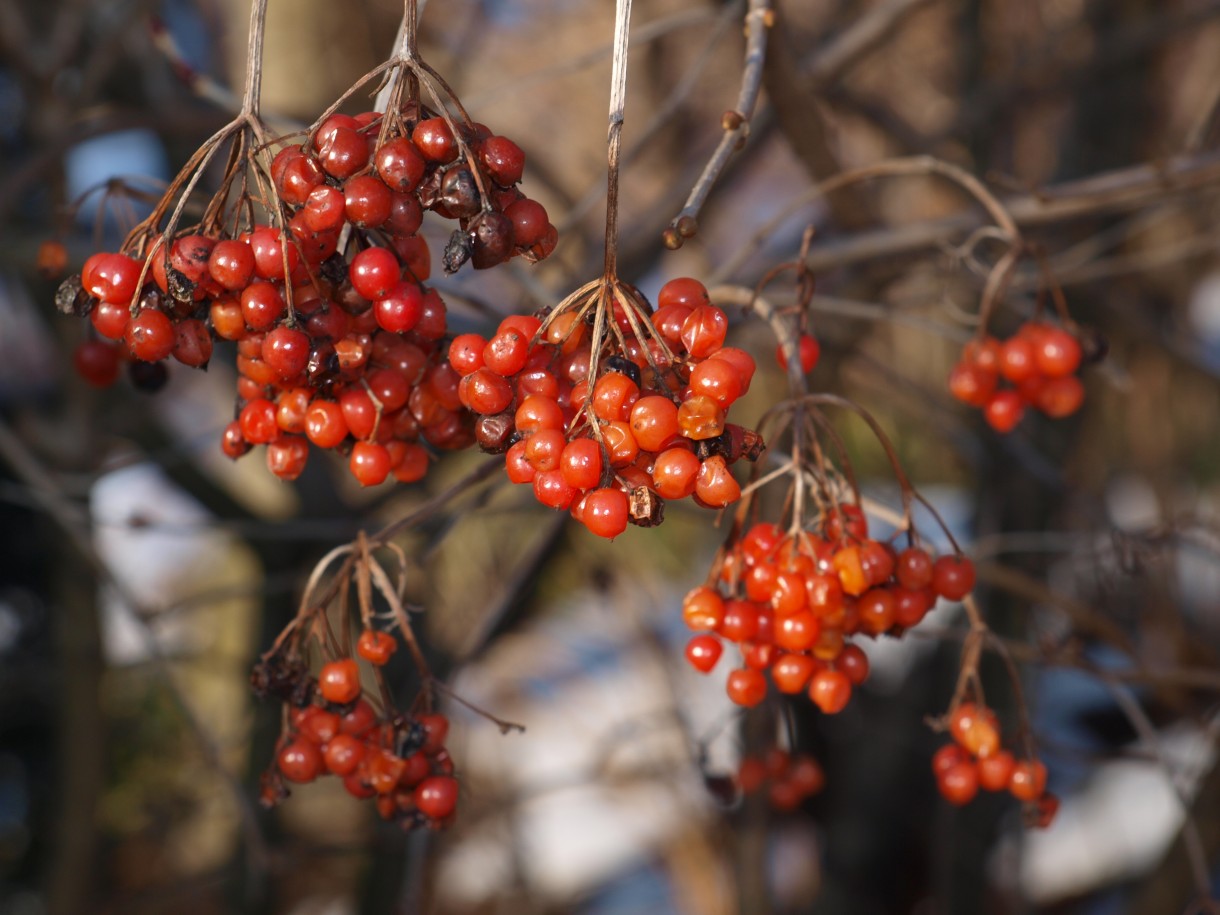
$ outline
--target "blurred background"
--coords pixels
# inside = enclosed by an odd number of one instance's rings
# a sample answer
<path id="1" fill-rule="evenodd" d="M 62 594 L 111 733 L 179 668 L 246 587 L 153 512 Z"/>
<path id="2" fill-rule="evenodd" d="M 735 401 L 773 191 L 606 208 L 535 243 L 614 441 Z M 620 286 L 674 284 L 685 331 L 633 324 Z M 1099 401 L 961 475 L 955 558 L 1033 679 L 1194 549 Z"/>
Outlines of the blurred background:
<path id="1" fill-rule="evenodd" d="M 442 834 L 403 834 L 330 782 L 303 786 L 272 813 L 257 807 L 257 778 L 272 758 L 280 709 L 252 699 L 248 669 L 290 619 L 311 566 L 332 547 L 408 513 L 487 459 L 447 454 L 420 484 L 360 491 L 342 466 L 316 457 L 296 484 L 273 479 L 257 454 L 231 464 L 217 446 L 233 408 L 234 370 L 222 351 L 205 374 L 179 369 L 157 396 L 122 383 L 101 393 L 74 377 L 69 356 L 86 328 L 54 312 L 54 285 L 34 269 L 42 241 L 62 240 L 76 270 L 91 251 L 114 246 L 203 139 L 229 119 L 242 82 L 249 6 L 241 0 L 0 1 L 0 863 L 0 911 L 7 915 L 90 913 L 701 913 L 1199 913 L 1220 879 L 1220 560 L 1220 130 L 1220 1 L 1194 0 L 809 0 L 777 2 L 754 123 L 701 213 L 698 236 L 673 253 L 659 243 L 718 142 L 744 73 L 743 2 L 636 0 L 622 175 L 620 274 L 651 296 L 671 276 L 696 275 L 735 302 L 771 268 L 796 258 L 805 226 L 817 227 L 808 261 L 820 281 L 810 316 L 824 353 L 811 386 L 860 401 L 892 438 L 912 480 L 941 512 L 980 568 L 979 602 L 1018 668 L 986 655 L 981 673 L 1007 736 L 1017 731 L 1019 684 L 1062 811 L 1050 830 L 1026 831 L 1013 799 L 990 794 L 959 810 L 939 799 L 928 758 L 943 741 L 924 721 L 946 710 L 966 627 L 960 608 L 944 604 L 907 638 L 867 644 L 875 673 L 844 713 L 828 719 L 803 702 L 740 716 L 723 695 L 726 664 L 702 678 L 682 661 L 681 594 L 702 581 L 725 530 L 694 506 L 672 506 L 665 524 L 602 543 L 495 476 L 401 539 L 430 660 L 461 698 L 527 728 L 509 736 L 456 701 L 445 704 L 462 791 L 458 821 Z M 550 305 L 601 270 L 612 3 L 583 0 L 447 0 L 424 8 L 422 51 L 479 119 L 526 150 L 525 192 L 545 203 L 562 239 L 548 262 L 438 279 L 455 330 L 487 330 L 488 316 Z M 1032 418 L 1003 439 L 946 393 L 946 374 L 975 328 L 984 275 L 1002 249 L 976 234 L 986 215 L 956 187 L 927 177 L 881 179 L 818 198 L 813 184 L 844 170 L 912 154 L 940 157 L 985 180 L 1044 254 L 1075 319 L 1109 343 L 1106 360 L 1085 370 L 1086 408 L 1067 421 Z M 382 0 L 272 0 L 264 59 L 263 115 L 284 131 L 304 126 L 389 52 L 402 9 Z M 826 770 L 827 789 L 789 814 L 726 798 L 722 785 L 744 756 L 776 744 L 815 756 Z M 761 373 L 733 419 L 751 424 L 785 391 L 768 329 L 732 308 L 731 342 L 756 354 Z M 898 502 L 887 460 L 864 424 L 844 418 L 838 429 L 870 497 Z M 1023 260 L 991 327 L 1005 336 L 1033 312 L 1043 274 Z M 405 705 L 416 687 L 407 663 L 388 668 Z M 779 306 L 796 301 L 790 273 L 767 288 Z"/>

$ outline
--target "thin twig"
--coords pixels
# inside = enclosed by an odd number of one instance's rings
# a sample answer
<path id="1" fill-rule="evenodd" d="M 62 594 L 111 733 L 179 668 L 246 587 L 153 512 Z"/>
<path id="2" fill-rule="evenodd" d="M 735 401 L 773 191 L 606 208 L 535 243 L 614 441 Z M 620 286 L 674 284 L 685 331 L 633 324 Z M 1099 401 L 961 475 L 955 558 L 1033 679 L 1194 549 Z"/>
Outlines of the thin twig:
<path id="1" fill-rule="evenodd" d="M 742 80 L 735 108 L 725 114 L 723 120 L 724 134 L 683 206 L 664 234 L 665 245 L 672 249 L 680 248 L 684 240 L 696 235 L 698 216 L 709 194 L 732 155 L 747 136 L 761 87 L 766 54 L 766 36 L 773 19 L 770 0 L 750 0 L 745 19 L 745 28 L 747 45 Z"/>

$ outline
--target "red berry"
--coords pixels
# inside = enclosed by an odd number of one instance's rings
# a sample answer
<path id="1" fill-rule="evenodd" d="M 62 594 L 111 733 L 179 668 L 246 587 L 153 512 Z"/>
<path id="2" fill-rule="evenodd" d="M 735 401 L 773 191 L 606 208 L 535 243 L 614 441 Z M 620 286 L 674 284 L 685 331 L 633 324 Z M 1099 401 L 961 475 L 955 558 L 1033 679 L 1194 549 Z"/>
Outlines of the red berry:
<path id="1" fill-rule="evenodd" d="M 195 318 L 190 318 L 179 321 L 175 327 L 175 339 L 172 355 L 179 363 L 197 368 L 206 367 L 211 357 L 213 349 L 212 337 L 203 321 Z"/>
<path id="2" fill-rule="evenodd" d="M 657 296 L 657 306 L 659 311 L 670 306 L 683 306 L 692 310 L 700 306 L 709 305 L 710 301 L 706 287 L 699 280 L 688 277 L 680 277 L 669 281 L 663 285 Z"/>
<path id="3" fill-rule="evenodd" d="M 169 357 L 177 340 L 173 324 L 167 315 L 155 309 L 144 309 L 128 322 L 124 334 L 124 338 L 128 351 L 134 358 L 147 362 L 157 362 Z"/>
<path id="4" fill-rule="evenodd" d="M 317 745 L 303 739 L 296 739 L 284 746 L 278 753 L 277 764 L 280 771 L 287 780 L 299 783 L 306 783 L 312 781 L 322 772 L 323 766 L 322 754 Z"/>
<path id="5" fill-rule="evenodd" d="M 349 276 L 356 293 L 371 301 L 379 299 L 389 294 L 400 281 L 400 269 L 398 260 L 393 252 L 385 248 L 371 247 L 355 255 L 349 267 Z"/>
<path id="6" fill-rule="evenodd" d="M 851 698 L 852 684 L 846 674 L 838 670 L 824 669 L 815 673 L 809 687 L 809 697 L 825 714 L 836 714 L 845 708 Z"/>
<path id="7" fill-rule="evenodd" d="M 103 302 L 129 305 L 135 295 L 143 265 L 140 261 L 126 255 L 117 253 L 100 253 L 92 256 L 87 260 L 82 270 L 82 284 L 86 291 Z M 157 257 L 163 255 L 159 250 Z"/>
<path id="8" fill-rule="evenodd" d="M 1023 417 L 1025 406 L 1020 394 L 1012 389 L 1004 389 L 995 392 L 987 399 L 984 408 L 984 418 L 991 427 L 1001 434 L 1006 434 L 1012 431 L 1019 423 Z"/>
<path id="9" fill-rule="evenodd" d="M 377 725 L 377 717 L 372 707 L 367 701 L 361 699 L 340 719 L 340 729 L 342 733 L 358 737 L 365 735 Z"/>
<path id="10" fill-rule="evenodd" d="M 933 565 L 932 587 L 937 594 L 950 600 L 959 600 L 967 595 L 973 589 L 975 582 L 975 571 L 973 562 L 967 557 L 950 554 L 938 558 Z"/>
<path id="11" fill-rule="evenodd" d="M 308 335 L 302 331 L 282 325 L 270 331 L 263 340 L 261 351 L 263 361 L 282 379 L 292 379 L 304 372 L 308 364 L 311 347 L 311 341 Z"/>
<path id="12" fill-rule="evenodd" d="M 452 161 L 458 154 L 457 144 L 449 127 L 443 118 L 437 117 L 420 121 L 413 130 L 411 140 L 429 162 L 446 163 Z"/>
<path id="13" fill-rule="evenodd" d="M 760 671 L 749 668 L 739 668 L 730 672 L 727 682 L 726 687 L 729 698 L 736 704 L 745 707 L 753 707 L 761 703 L 766 696 L 767 690 L 767 684 L 764 676 Z"/>
<path id="14" fill-rule="evenodd" d="M 1015 760 L 1011 752 L 1002 749 L 989 756 L 978 760 L 978 772 L 980 786 L 989 791 L 1000 791 L 1008 788 L 1015 764 Z"/>
<path id="15" fill-rule="evenodd" d="M 297 435 L 284 435 L 267 445 L 266 457 L 268 468 L 272 474 L 283 480 L 289 481 L 297 479 L 305 469 L 309 453 L 308 441 L 304 437 Z"/>
<path id="16" fill-rule="evenodd" d="M 1028 802 L 1036 801 L 1045 791 L 1047 776 L 1046 766 L 1040 761 L 1041 760 L 1022 760 L 1015 763 L 1011 773 L 1008 787 L 1012 795 L 1020 800 Z"/>
<path id="17" fill-rule="evenodd" d="M 710 672 L 715 666 L 723 652 L 723 646 L 719 639 L 712 635 L 704 635 L 693 636 L 686 646 L 685 655 L 688 662 L 698 671 L 705 674 Z"/>
<path id="18" fill-rule="evenodd" d="M 939 775 L 937 784 L 940 792 L 945 799 L 956 806 L 965 805 L 976 796 L 979 785 L 978 770 L 976 764 L 969 759 L 955 763 Z"/>
<path id="19" fill-rule="evenodd" d="M 997 379 L 996 371 L 964 360 L 955 365 L 950 374 L 948 381 L 949 392 L 958 400 L 975 407 L 984 407 L 989 401 L 996 389 Z"/>
<path id="20" fill-rule="evenodd" d="M 244 439 L 251 444 L 266 444 L 276 439 L 280 433 L 276 417 L 277 411 L 275 404 L 264 398 L 258 398 L 246 404 L 240 412 L 238 419 Z"/>
<path id="21" fill-rule="evenodd" d="M 348 428 L 343 411 L 339 404 L 333 401 L 319 400 L 315 399 L 310 403 L 305 415 L 305 434 L 312 443 L 323 448 L 334 448 L 348 436 Z"/>
<path id="22" fill-rule="evenodd" d="M 524 198 L 515 202 L 505 209 L 504 214 L 513 224 L 513 241 L 518 248 L 530 248 L 543 239 L 550 224 L 547 212 L 541 204 L 529 198 Z"/>
<path id="23" fill-rule="evenodd" d="M 816 365 L 820 356 L 820 346 L 815 338 L 808 334 L 801 334 L 798 341 L 798 350 L 802 371 L 807 375 Z M 787 352 L 782 344 L 777 346 L 776 353 L 776 358 L 780 367 L 786 370 L 788 366 Z"/>
<path id="24" fill-rule="evenodd" d="M 603 488 L 591 491 L 585 501 L 583 519 L 586 526 L 592 533 L 611 540 L 626 530 L 629 516 L 629 503 L 626 493 L 621 490 L 613 488 Z"/>
<path id="25" fill-rule="evenodd" d="M 1082 358 L 1082 348 L 1074 336 L 1062 328 L 1048 327 L 1039 336 L 1033 348 L 1033 358 L 1038 370 L 1044 375 L 1050 378 L 1064 377 L 1073 374 L 1079 366 Z"/>
<path id="26" fill-rule="evenodd" d="M 119 348 L 113 345 L 100 340 L 87 340 L 79 344 L 74 353 L 73 359 L 76 372 L 88 383 L 97 387 L 108 387 L 116 381 L 119 375 L 121 358 Z"/>
<path id="27" fill-rule="evenodd" d="M 393 194 L 383 181 L 371 175 L 358 175 L 347 180 L 344 186 L 345 214 L 349 222 L 360 228 L 375 228 L 385 223 L 390 216 L 393 202 Z"/>
<path id="28" fill-rule="evenodd" d="M 382 666 L 386 664 L 398 647 L 396 639 L 387 632 L 375 630 L 364 630 L 358 639 L 356 649 L 359 655 L 372 664 Z"/>
<path id="29" fill-rule="evenodd" d="M 1084 398 L 1084 389 L 1080 379 L 1073 375 L 1048 378 L 1039 388 L 1033 401 L 1035 406 L 1049 417 L 1057 419 L 1072 415 L 1080 408 Z"/>
<path id="30" fill-rule="evenodd" d="M 414 329 L 419 323 L 424 311 L 424 294 L 419 284 L 411 281 L 401 281 L 395 283 L 384 295 L 376 300 L 374 308 L 377 324 L 384 329 L 392 333 L 406 333 Z"/>
<path id="31" fill-rule="evenodd" d="M 456 779 L 449 776 L 432 776 L 424 780 L 416 787 L 413 795 L 416 807 L 424 814 L 433 820 L 441 820 L 449 816 L 456 809 L 459 789 Z"/>
<path id="32" fill-rule="evenodd" d="M 398 137 L 388 141 L 374 152 L 374 164 L 381 179 L 392 190 L 400 192 L 409 192 L 415 190 L 419 183 L 426 167 L 426 163 L 417 146 L 405 137 Z"/>
<path id="33" fill-rule="evenodd" d="M 389 453 L 384 446 L 373 442 L 359 441 L 353 446 L 349 461 L 349 467 L 354 477 L 364 486 L 374 486 L 383 483 L 389 475 L 391 468 L 391 461 Z"/>
<path id="34" fill-rule="evenodd" d="M 434 713 L 418 716 L 417 722 L 424 730 L 426 736 L 421 751 L 427 754 L 435 754 L 443 750 L 449 729 L 449 721 L 445 715 Z"/>
<path id="35" fill-rule="evenodd" d="M 264 279 L 280 279 L 292 275 L 299 262 L 299 254 L 294 244 L 284 242 L 279 229 L 267 226 L 260 226 L 251 233 L 249 245 L 255 259 L 255 274 Z"/>
<path id="36" fill-rule="evenodd" d="M 209 257 L 208 266 L 209 273 L 214 281 L 223 288 L 230 291 L 240 290 L 248 284 L 254 272 L 255 264 L 254 254 L 249 245 L 239 240 L 221 240 L 214 246 Z"/>
<path id="37" fill-rule="evenodd" d="M 319 162 L 326 173 L 341 180 L 347 179 L 354 175 L 367 165 L 369 157 L 368 143 L 363 134 L 348 126 L 337 126 L 329 129 L 324 125 L 315 138 L 318 149 Z"/>
<path id="38" fill-rule="evenodd" d="M 521 180 L 525 159 L 524 154 L 517 144 L 505 137 L 491 136 L 484 140 L 480 149 L 480 157 L 490 176 L 500 185 L 506 187 L 516 184 Z"/>
<path id="39" fill-rule="evenodd" d="M 366 753 L 366 746 L 363 741 L 349 734 L 341 733 L 332 738 L 324 747 L 323 756 L 326 768 L 330 773 L 343 777 L 349 776 L 356 770 Z"/>
<path id="40" fill-rule="evenodd" d="M 362 691 L 358 664 L 355 660 L 347 658 L 329 662 L 324 665 L 319 673 L 318 682 L 320 692 L 326 700 L 337 705 L 344 705 L 353 701 L 360 697 Z"/>
<path id="41" fill-rule="evenodd" d="M 989 757 L 999 750 L 1000 739 L 994 714 L 988 709 L 971 702 L 963 702 L 951 714 L 949 724 L 950 733 L 957 742 L 973 756 L 983 758 Z"/>

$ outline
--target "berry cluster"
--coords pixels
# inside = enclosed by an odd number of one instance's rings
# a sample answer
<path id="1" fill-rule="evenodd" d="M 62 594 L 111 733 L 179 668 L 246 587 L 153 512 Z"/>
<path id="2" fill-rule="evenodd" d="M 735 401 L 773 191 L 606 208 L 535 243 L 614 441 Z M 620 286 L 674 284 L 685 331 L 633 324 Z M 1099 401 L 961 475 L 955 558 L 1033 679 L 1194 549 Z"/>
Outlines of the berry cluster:
<path id="1" fill-rule="evenodd" d="M 364 485 L 378 485 L 390 476 L 407 483 L 423 477 L 429 457 L 420 440 L 441 449 L 466 447 L 473 442 L 471 422 L 457 393 L 458 377 L 445 360 L 446 306 L 438 293 L 424 285 L 430 274 L 430 252 L 419 230 L 425 208 L 460 222 L 444 258 L 449 270 L 470 259 L 476 268 L 491 267 L 518 253 L 535 261 L 553 250 L 556 235 L 542 206 L 517 191 L 525 158 L 515 143 L 473 123 L 459 140 L 448 121 L 410 103 L 378 131 L 380 114 L 332 115 L 303 143 L 283 147 L 271 161 L 270 174 L 287 232 L 260 223 L 231 238 L 224 231 L 180 236 L 145 260 L 122 253 L 97 253 L 86 262 L 80 276 L 64 282 L 57 300 L 62 311 L 89 315 L 99 338 L 82 343 L 75 356 L 79 373 L 97 385 L 114 383 L 123 358 L 131 359 L 133 378 L 155 389 L 166 379 L 162 361 L 170 357 L 195 368 L 208 365 L 215 337 L 237 343 L 238 415 L 224 430 L 221 449 L 234 459 L 264 444 L 269 469 L 282 479 L 296 479 L 305 467 L 311 445 L 346 452 L 352 474 Z"/>
<path id="2" fill-rule="evenodd" d="M 1047 770 L 1039 759 L 1017 760 L 1010 751 L 1002 748 L 996 715 L 990 709 L 972 702 L 962 702 L 949 715 L 949 730 L 954 742 L 941 747 L 932 757 L 932 767 L 941 796 L 958 807 L 969 803 L 981 788 L 995 792 L 1007 790 L 1016 798 L 1026 803 L 1034 825 L 1048 826 L 1058 809 L 1058 798 L 1046 791 Z"/>
<path id="3" fill-rule="evenodd" d="M 331 115 L 305 143 L 283 147 L 272 162 L 271 172 L 280 200 L 292 215 L 287 225 L 304 248 L 333 254 L 341 234 L 348 228 L 379 236 L 411 267 L 427 262 L 427 246 L 418 234 L 424 209 L 459 222 L 442 259 L 447 272 L 454 272 L 468 259 L 477 270 L 492 267 L 520 254 L 533 261 L 550 255 L 558 238 L 543 206 L 517 190 L 526 159 L 518 144 L 478 123 L 461 124 L 410 101 L 385 122 L 375 113 Z M 427 279 L 427 268 L 412 271 L 417 280 Z"/>
<path id="4" fill-rule="evenodd" d="M 821 792 L 825 786 L 825 774 L 818 761 L 808 754 L 791 754 L 777 747 L 772 747 L 762 756 L 746 756 L 742 760 L 735 778 L 737 787 L 742 794 L 749 795 L 765 788 L 771 808 L 780 812 L 789 812 L 796 809 L 808 798 Z"/>
<path id="5" fill-rule="evenodd" d="M 986 421 L 998 432 L 1009 433 L 1021 420 L 1028 405 L 1053 418 L 1064 418 L 1077 411 L 1084 400 L 1084 387 L 1076 374 L 1082 362 L 1082 348 L 1078 339 L 1066 329 L 1038 321 L 1027 321 L 1011 338 L 1001 341 L 991 335 L 969 342 L 949 376 L 949 391 L 960 401 L 982 409 Z M 1001 386 L 1003 380 L 1011 386 Z"/>
<path id="6" fill-rule="evenodd" d="M 450 365 L 463 377 L 458 389 L 462 402 L 478 415 L 476 437 L 485 451 L 506 454 L 506 470 L 513 483 L 532 484 L 537 501 L 556 509 L 567 509 L 593 533 L 613 539 L 631 522 L 648 527 L 661 521 L 664 500 L 690 497 L 705 507 L 721 508 L 739 499 L 741 491 L 728 466 L 739 458 L 757 459 L 763 447 L 757 435 L 727 422 L 727 409 L 747 391 L 756 367 L 751 355 L 724 344 L 729 322 L 724 312 L 710 302 L 706 288 L 695 279 L 673 279 L 661 289 L 655 314 L 635 292 L 594 304 L 575 296 L 544 319 L 510 315 L 489 340 L 472 333 L 455 338 L 449 352 Z"/>
<path id="7" fill-rule="evenodd" d="M 699 632 L 688 643 L 685 656 L 698 671 L 709 673 L 722 655 L 724 640 L 738 644 L 744 665 L 730 672 L 726 686 L 731 701 L 749 708 L 762 702 L 768 691 L 766 671 L 781 694 L 805 693 L 824 713 L 835 714 L 846 706 L 854 689 L 868 677 L 867 655 L 849 640 L 854 636 L 898 635 L 919 623 L 940 596 L 955 601 L 969 593 L 975 581 L 972 561 L 956 555 L 943 555 L 934 561 L 924 549 L 912 546 L 898 553 L 890 544 L 868 538 L 866 517 L 854 504 L 842 504 L 827 515 L 818 532 L 786 533 L 773 523 L 757 522 L 729 546 L 713 570 L 716 582 L 690 590 L 682 604 L 686 625 Z"/>
<path id="8" fill-rule="evenodd" d="M 278 743 L 275 764 L 263 777 L 262 800 L 269 807 L 288 797 L 286 783 L 307 783 L 327 774 L 341 778 L 348 793 L 358 798 L 374 798 L 379 815 L 406 828 L 445 826 L 456 808 L 458 792 L 452 761 L 444 746 L 449 724 L 442 714 L 405 715 L 395 712 L 379 713 L 364 695 L 358 661 L 345 657 L 323 664 L 315 680 L 303 663 L 275 653 L 256 666 L 252 680 L 259 696 L 276 695 L 288 704 L 285 728 Z M 386 663 L 398 644 L 389 633 L 365 629 L 357 644 L 357 654 L 376 667 Z"/>

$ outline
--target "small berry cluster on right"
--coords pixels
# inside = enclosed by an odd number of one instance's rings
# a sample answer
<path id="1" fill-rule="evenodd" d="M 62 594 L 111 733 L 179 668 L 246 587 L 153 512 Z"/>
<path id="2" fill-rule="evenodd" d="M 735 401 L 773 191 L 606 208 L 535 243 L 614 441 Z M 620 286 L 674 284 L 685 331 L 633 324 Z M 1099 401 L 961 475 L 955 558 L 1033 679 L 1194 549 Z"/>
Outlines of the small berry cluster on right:
<path id="1" fill-rule="evenodd" d="M 854 688 L 864 682 L 870 670 L 866 654 L 850 640 L 862 636 L 900 635 L 920 622 L 940 597 L 958 601 L 971 591 L 976 577 L 972 561 L 961 555 L 947 554 L 934 559 L 922 547 L 911 546 L 899 552 L 887 541 L 870 539 L 865 515 L 854 503 L 843 503 L 828 512 L 815 529 L 786 532 L 771 522 L 755 523 L 723 552 L 708 584 L 691 590 L 682 601 L 684 622 L 698 632 L 687 645 L 686 658 L 697 671 L 708 674 L 722 656 L 725 641 L 738 644 L 742 665 L 730 672 L 726 686 L 730 700 L 748 708 L 763 702 L 768 692 L 767 673 L 779 693 L 804 694 L 824 713 L 837 714 L 848 704 Z"/>
<path id="2" fill-rule="evenodd" d="M 974 799 L 980 788 L 991 792 L 1007 791 L 1026 804 L 1027 817 L 1031 825 L 1044 827 L 1049 825 L 1058 810 L 1059 802 L 1056 796 L 1046 791 L 1047 769 L 1037 758 L 1017 759 L 1012 752 L 1002 747 L 997 719 L 994 712 L 985 706 L 967 701 L 959 704 L 949 713 L 947 726 L 954 741 L 942 747 L 932 757 L 932 767 L 940 794 L 953 805 L 962 806 Z"/>
<path id="3" fill-rule="evenodd" d="M 1013 336 L 1002 341 L 988 334 L 973 340 L 964 347 L 961 358 L 951 371 L 948 383 L 951 394 L 962 402 L 982 409 L 985 420 L 996 432 L 1009 433 L 1020 423 L 1029 406 L 1054 419 L 1066 418 L 1076 412 L 1084 401 L 1084 388 L 1077 374 L 1083 360 L 1083 349 L 1077 337 L 1066 328 L 1040 321 L 1026 321 Z"/>

